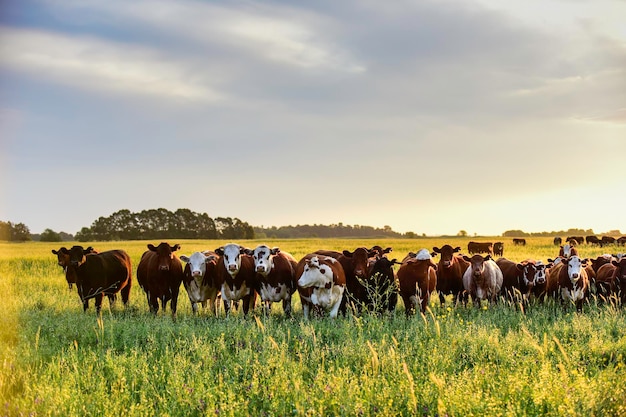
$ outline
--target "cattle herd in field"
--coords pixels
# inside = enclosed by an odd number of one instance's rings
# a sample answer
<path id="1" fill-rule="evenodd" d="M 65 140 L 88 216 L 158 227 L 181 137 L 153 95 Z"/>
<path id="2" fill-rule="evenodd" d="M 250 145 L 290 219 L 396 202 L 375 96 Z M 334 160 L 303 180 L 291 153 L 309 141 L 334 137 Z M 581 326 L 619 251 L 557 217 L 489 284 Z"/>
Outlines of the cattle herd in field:
<path id="1" fill-rule="evenodd" d="M 524 307 L 532 297 L 543 303 L 546 297 L 560 299 L 565 305 L 574 304 L 579 312 L 592 293 L 600 300 L 612 299 L 620 303 L 626 302 L 626 256 L 605 254 L 594 259 L 580 258 L 576 244 L 595 242 L 572 236 L 563 246 L 558 238 L 553 241 L 559 248 L 559 255 L 545 262 L 533 259 L 517 262 L 503 258 L 503 242 L 468 242 L 468 255 L 461 254 L 461 248 L 448 245 L 408 253 L 401 262 L 388 256 L 392 249 L 378 246 L 341 251 L 321 250 L 308 254 L 298 261 L 289 253 L 262 244 L 253 249 L 231 243 L 212 250 L 177 256 L 180 246 L 162 242 L 157 246 L 149 244 L 137 267 L 137 282 L 144 291 L 150 311 L 155 314 L 169 302 L 172 315 L 176 316 L 179 291 L 182 282 L 195 315 L 200 305 L 218 316 L 220 298 L 223 302 L 226 316 L 241 303 L 244 316 L 254 307 L 259 296 L 265 314 L 269 314 L 272 304 L 281 302 L 285 316 L 292 315 L 292 298 L 297 291 L 305 318 L 327 314 L 333 318 L 349 309 L 358 314 L 366 310 L 377 313 L 393 312 L 401 296 L 407 315 L 426 310 L 433 292 L 437 292 L 443 305 L 446 295 L 451 295 L 456 303 L 466 303 L 470 298 L 477 306 L 484 300 L 495 304 L 499 299 L 510 300 Z M 53 251 L 63 269 L 70 289 L 76 285 L 84 310 L 88 309 L 89 300 L 93 298 L 98 313 L 105 294 L 113 304 L 119 292 L 124 305 L 128 304 L 131 285 L 132 268 L 130 258 L 124 250 L 112 250 L 99 253 L 91 247 L 74 246 Z M 514 245 L 526 245 L 525 239 L 514 239 Z"/>

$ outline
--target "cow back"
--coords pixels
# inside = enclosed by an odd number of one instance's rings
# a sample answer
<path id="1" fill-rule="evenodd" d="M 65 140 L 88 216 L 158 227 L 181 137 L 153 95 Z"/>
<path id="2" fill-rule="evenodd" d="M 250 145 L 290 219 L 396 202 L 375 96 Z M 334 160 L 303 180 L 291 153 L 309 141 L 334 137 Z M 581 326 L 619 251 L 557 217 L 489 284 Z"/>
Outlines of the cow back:
<path id="1" fill-rule="evenodd" d="M 97 293 L 113 294 L 130 284 L 131 278 L 131 260 L 128 254 L 122 250 L 111 250 L 97 254 L 90 254 L 85 257 L 85 261 L 76 269 L 77 279 L 77 285 L 81 286 L 82 290 L 83 298 L 87 299 L 97 295 Z"/>

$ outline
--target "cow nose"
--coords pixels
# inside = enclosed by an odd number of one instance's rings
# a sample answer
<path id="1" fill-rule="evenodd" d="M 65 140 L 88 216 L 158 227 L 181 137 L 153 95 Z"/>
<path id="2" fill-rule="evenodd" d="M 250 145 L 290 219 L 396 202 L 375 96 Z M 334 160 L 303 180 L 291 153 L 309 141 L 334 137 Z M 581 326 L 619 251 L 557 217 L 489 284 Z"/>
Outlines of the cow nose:
<path id="1" fill-rule="evenodd" d="M 201 275 L 201 271 L 193 271 L 192 274 L 193 277 L 197 277 Z"/>
<path id="2" fill-rule="evenodd" d="M 545 278 L 537 278 L 537 280 L 536 280 L 538 284 L 542 284 L 545 283 Z"/>
<path id="3" fill-rule="evenodd" d="M 265 270 L 264 266 L 257 266 L 256 271 L 259 272 L 264 272 Z"/>
<path id="4" fill-rule="evenodd" d="M 578 273 L 574 273 L 573 275 L 572 273 L 572 278 L 578 278 L 579 274 Z"/>
<path id="5" fill-rule="evenodd" d="M 355 275 L 359 277 L 363 277 L 364 275 L 364 271 L 362 269 L 359 269 L 355 270 Z"/>
<path id="6" fill-rule="evenodd" d="M 234 264 L 230 264 L 228 267 L 229 271 L 235 271 L 237 270 L 237 266 Z"/>
<path id="7" fill-rule="evenodd" d="M 451 263 L 451 261 L 447 260 L 445 261 L 443 262 L 445 263 L 443 263 L 445 267 L 449 267 Z"/>
<path id="8" fill-rule="evenodd" d="M 158 268 L 162 271 L 166 271 L 169 270 L 169 266 L 165 265 L 162 265 Z"/>

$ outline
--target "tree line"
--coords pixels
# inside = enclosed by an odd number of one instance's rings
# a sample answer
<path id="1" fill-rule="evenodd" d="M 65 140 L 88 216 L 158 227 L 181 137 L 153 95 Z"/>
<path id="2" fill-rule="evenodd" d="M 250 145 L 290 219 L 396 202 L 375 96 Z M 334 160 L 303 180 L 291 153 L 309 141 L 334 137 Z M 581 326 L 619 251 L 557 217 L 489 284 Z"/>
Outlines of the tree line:
<path id="1" fill-rule="evenodd" d="M 376 228 L 369 226 L 353 225 L 355 226 L 340 224 L 322 225 L 315 224 L 311 225 L 282 226 L 278 227 L 274 226 L 269 228 L 255 227 L 255 234 L 260 238 L 349 238 L 353 237 L 358 238 L 370 238 L 374 237 L 393 238 L 399 238 L 403 237 L 412 238 L 417 238 L 416 234 L 411 232 L 403 234 L 393 231 L 389 225 L 382 228 Z"/>
<path id="2" fill-rule="evenodd" d="M 31 240 L 30 230 L 25 224 L 21 223 L 16 223 L 0 221 L 0 240 L 7 241 L 22 242 Z"/>
<path id="3" fill-rule="evenodd" d="M 592 229 L 585 229 L 571 228 L 567 230 L 544 232 L 532 232 L 528 233 L 521 230 L 510 230 L 506 231 L 501 235 L 504 237 L 542 237 L 565 236 L 585 236 L 596 235 Z M 622 233 L 618 230 L 613 230 L 603 233 L 603 234 L 611 236 L 618 236 Z"/>

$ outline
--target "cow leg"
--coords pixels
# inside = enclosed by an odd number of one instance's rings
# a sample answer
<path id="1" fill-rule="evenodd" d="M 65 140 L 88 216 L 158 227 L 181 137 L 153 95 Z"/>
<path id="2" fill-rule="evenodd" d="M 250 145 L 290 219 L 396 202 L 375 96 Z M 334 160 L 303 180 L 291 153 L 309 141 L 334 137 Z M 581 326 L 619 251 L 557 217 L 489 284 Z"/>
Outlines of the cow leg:
<path id="1" fill-rule="evenodd" d="M 131 282 L 129 279 L 128 282 L 120 291 L 121 298 L 125 308 L 128 306 L 129 299 L 131 288 Z"/>
<path id="2" fill-rule="evenodd" d="M 439 295 L 440 305 L 443 307 L 445 304 L 445 298 L 444 294 L 440 291 L 439 290 Z"/>
<path id="3" fill-rule="evenodd" d="M 263 301 L 262 301 L 264 309 L 264 315 L 267 317 L 269 317 L 271 312 L 272 302 L 273 301 L 267 300 Z"/>
<path id="4" fill-rule="evenodd" d="M 117 295 L 115 294 L 107 294 L 107 296 L 109 300 L 110 307 L 113 308 L 116 303 L 117 299 Z"/>
<path id="5" fill-rule="evenodd" d="M 96 313 L 99 315 L 101 312 L 101 307 L 104 296 L 104 294 L 102 293 L 100 293 L 94 297 L 95 299 L 95 303 Z"/>
<path id="6" fill-rule="evenodd" d="M 242 302 L 243 306 L 243 310 L 244 316 L 248 316 L 247 315 L 250 308 L 251 299 L 251 295 L 247 295 L 243 297 Z"/>
<path id="7" fill-rule="evenodd" d="M 177 311 L 177 302 L 179 293 L 179 289 L 175 288 L 172 292 L 171 304 L 172 316 L 175 320 L 176 317 Z"/>
<path id="8" fill-rule="evenodd" d="M 292 310 L 291 303 L 291 296 L 288 296 L 287 298 L 283 300 L 282 305 L 283 303 L 283 310 L 286 317 L 291 317 Z"/>
<path id="9" fill-rule="evenodd" d="M 231 306 L 231 301 L 225 298 L 224 297 L 223 302 L 225 312 L 225 316 L 228 317 L 230 312 Z"/>

